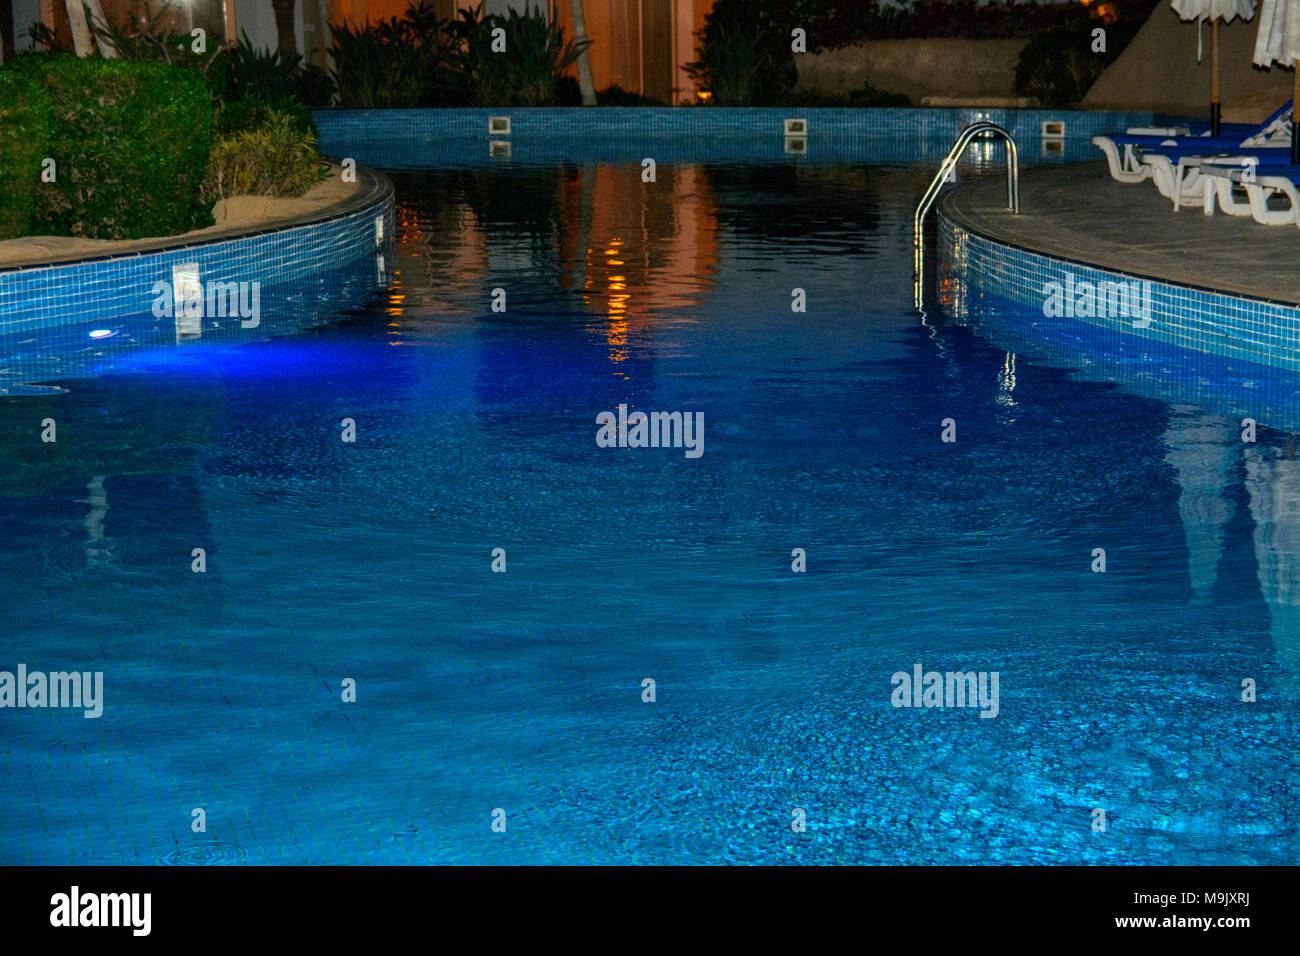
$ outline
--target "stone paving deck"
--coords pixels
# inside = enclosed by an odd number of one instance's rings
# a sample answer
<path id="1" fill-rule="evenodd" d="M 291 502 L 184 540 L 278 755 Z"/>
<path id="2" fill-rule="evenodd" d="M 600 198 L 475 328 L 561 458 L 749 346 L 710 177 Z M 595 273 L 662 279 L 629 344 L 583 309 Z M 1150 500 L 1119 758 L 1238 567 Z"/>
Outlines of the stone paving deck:
<path id="1" fill-rule="evenodd" d="M 940 202 L 944 215 L 973 232 L 1027 249 L 1133 275 L 1293 304 L 1300 304 L 1300 229 L 1295 226 L 1263 226 L 1250 219 L 1218 213 L 1207 218 L 1198 207 L 1176 211 L 1150 181 L 1125 185 L 1111 180 L 1104 162 L 1036 168 L 1021 173 L 1019 216 L 1006 209 L 1006 178 L 1000 175 L 961 185 L 947 192 Z"/>

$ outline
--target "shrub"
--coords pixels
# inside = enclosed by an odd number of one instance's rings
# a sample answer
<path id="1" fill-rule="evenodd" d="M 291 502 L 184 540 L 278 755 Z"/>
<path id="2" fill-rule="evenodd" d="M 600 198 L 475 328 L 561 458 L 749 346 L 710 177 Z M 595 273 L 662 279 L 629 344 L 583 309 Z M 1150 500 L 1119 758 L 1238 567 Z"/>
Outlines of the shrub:
<path id="1" fill-rule="evenodd" d="M 781 25 L 772 24 L 770 17 L 760 16 L 753 0 L 720 0 L 706 18 L 704 29 L 699 33 L 700 43 L 696 60 L 686 64 L 686 70 L 711 96 L 710 103 L 721 106 L 756 105 L 770 103 L 794 87 L 797 77 L 790 45 L 790 29 L 785 28 L 785 14 L 778 14 Z"/>
<path id="2" fill-rule="evenodd" d="M 312 112 L 301 100 L 293 96 L 285 96 L 270 98 L 256 92 L 241 99 L 221 102 L 214 115 L 214 132 L 217 137 L 266 125 L 273 113 L 283 113 L 291 118 L 295 127 L 301 131 L 315 136 L 317 132 Z"/>
<path id="3" fill-rule="evenodd" d="M 428 7 L 416 4 L 409 8 L 404 19 L 395 18 L 354 30 L 346 25 L 333 26 L 333 78 L 339 91 L 339 106 L 357 108 L 414 107 L 436 104 L 446 99 L 451 87 L 451 80 L 444 62 L 445 46 L 443 34 L 446 23 L 435 16 Z"/>
<path id="4" fill-rule="evenodd" d="M 738 106 L 769 102 L 777 95 L 795 84 L 785 74 L 794 67 L 791 62 L 779 67 L 771 51 L 764 49 L 763 34 L 760 29 L 737 22 L 728 23 L 720 18 L 705 28 L 706 40 L 699 53 L 700 59 L 687 65 L 687 72 L 711 94 L 711 103 L 720 106 Z"/>
<path id="5" fill-rule="evenodd" d="M 263 105 L 260 111 L 246 112 L 241 117 L 243 124 L 220 136 L 212 149 L 211 160 L 202 191 L 204 200 L 212 202 L 240 194 L 298 198 L 326 177 L 326 167 L 317 151 L 315 134 L 294 111 Z"/>
<path id="6" fill-rule="evenodd" d="M 35 213 L 42 159 L 49 155 L 51 128 L 50 104 L 46 92 L 27 76 L 10 71 L 0 71 L 0 240 L 27 235 Z"/>
<path id="7" fill-rule="evenodd" d="M 721 105 L 785 104 L 798 78 L 791 46 L 791 30 L 804 29 L 808 54 L 874 40 L 906 38 L 954 38 L 977 39 L 1030 37 L 1040 40 L 1051 27 L 1082 23 L 1096 25 L 1083 5 L 1032 0 L 819 0 L 716 0 L 697 36 L 696 60 L 685 65 L 688 73 L 712 96 L 710 102 Z M 1139 25 L 1152 11 L 1157 0 L 1119 0 L 1123 15 Z M 1108 26 L 1111 60 L 1133 34 Z M 1052 66 L 1045 61 L 1033 67 L 1031 73 L 1050 74 Z M 1080 62 L 1080 83 L 1086 76 L 1086 64 Z M 861 98 L 865 104 L 877 105 L 869 95 Z M 1087 59 L 1089 46 L 1083 46 L 1081 61 Z"/>
<path id="8" fill-rule="evenodd" d="M 916 2 L 873 3 L 869 0 L 716 0 L 697 36 L 699 43 L 694 61 L 685 65 L 688 73 L 711 95 L 710 102 L 717 105 L 755 105 L 783 103 L 798 80 L 791 31 L 803 29 L 808 54 L 868 40 L 911 36 L 917 8 Z"/>
<path id="9" fill-rule="evenodd" d="M 560 106 L 582 106 L 581 88 L 576 77 L 566 73 L 556 77 L 554 83 L 553 105 Z"/>
<path id="10" fill-rule="evenodd" d="M 198 195 L 211 145 L 212 105 L 202 78 L 196 71 L 149 62 L 77 57 L 64 54 L 30 54 L 17 58 L 7 68 L 30 78 L 47 90 L 51 109 L 51 143 L 48 154 L 56 160 L 56 182 L 40 184 L 33 228 L 50 234 L 117 239 L 177 234 L 212 222 Z"/>
<path id="11" fill-rule="evenodd" d="M 314 64 L 301 64 L 297 73 L 298 95 L 307 106 L 313 108 L 320 108 L 329 106 L 335 98 L 337 88 L 331 75 L 326 69 Z"/>
<path id="12" fill-rule="evenodd" d="M 120 58 L 131 60 L 149 60 L 193 68 L 203 75 L 214 98 L 239 98 L 256 92 L 271 98 L 295 96 L 312 106 L 328 106 L 334 94 L 333 81 L 326 71 L 315 65 L 306 65 L 299 54 L 254 49 L 245 32 L 238 44 L 227 51 L 213 38 L 208 38 L 209 47 L 202 52 L 195 51 L 192 34 L 184 30 L 174 31 L 183 18 L 176 17 L 176 0 L 133 0 L 119 25 L 108 21 L 94 27 L 100 46 L 111 46 Z M 38 22 L 27 33 L 50 51 L 73 52 L 61 44 L 56 33 Z"/>
<path id="13" fill-rule="evenodd" d="M 224 53 L 217 44 L 202 52 L 194 51 L 192 35 L 187 31 L 173 32 L 171 26 L 179 22 L 176 12 L 176 4 L 170 0 L 153 3 L 133 0 L 120 25 L 107 20 L 97 25 L 90 22 L 101 47 L 109 46 L 123 59 L 161 62 L 168 65 L 193 68 L 203 75 L 214 99 L 224 95 L 226 88 L 227 66 Z"/>
<path id="14" fill-rule="evenodd" d="M 1076 104 L 1106 68 L 1126 46 L 1141 26 L 1140 21 L 1121 21 L 1106 26 L 1107 53 L 1092 53 L 1092 32 L 1100 23 L 1092 19 L 1080 19 L 1051 27 L 1035 35 L 1022 50 L 1015 73 L 1015 92 L 1021 96 L 1035 96 L 1046 106 L 1063 106 Z"/>
<path id="15" fill-rule="evenodd" d="M 848 95 L 848 105 L 854 107 L 907 107 L 912 104 L 908 95 L 879 90 L 864 80 L 863 86 L 856 90 L 851 91 Z"/>
<path id="16" fill-rule="evenodd" d="M 227 98 L 238 99 L 256 94 L 270 98 L 280 98 L 296 94 L 297 88 L 294 72 L 300 61 L 300 55 L 277 50 L 260 50 L 253 46 L 245 31 L 229 53 L 229 77 Z"/>
<path id="17" fill-rule="evenodd" d="M 277 50 L 255 49 L 245 32 L 239 42 L 227 53 L 228 65 L 225 95 L 226 99 L 240 99 L 256 95 L 272 100 L 300 99 L 309 106 L 328 106 L 335 93 L 334 80 L 326 71 L 315 65 L 304 65 L 301 55 Z"/>
<path id="18" fill-rule="evenodd" d="M 904 94 L 894 93 L 880 90 L 865 81 L 862 87 L 847 93 L 829 94 L 814 90 L 795 90 L 783 97 L 779 105 L 798 107 L 856 107 L 860 108 L 897 107 L 907 107 L 911 105 L 909 97 Z"/>
<path id="19" fill-rule="evenodd" d="M 455 79 L 464 100 L 475 106 L 544 106 L 557 104 L 562 87 L 561 77 L 588 46 L 590 41 L 575 42 L 567 39 L 558 21 L 558 12 L 552 3 L 549 20 L 540 8 L 530 7 L 524 14 L 512 9 L 505 15 L 483 16 L 481 3 L 477 8 L 460 10 L 460 18 L 447 27 L 455 48 L 451 61 Z M 492 30 L 502 28 L 505 32 L 507 53 L 492 52 Z"/>
<path id="20" fill-rule="evenodd" d="M 1087 10 L 1080 4 L 1055 2 L 1041 3 L 1029 0 L 919 0 L 910 6 L 911 31 L 905 36 L 974 39 L 999 39 L 1029 37 L 1054 24 L 1087 16 Z"/>
<path id="21" fill-rule="evenodd" d="M 540 8 L 498 16 L 484 16 L 482 6 L 462 8 L 456 21 L 441 20 L 427 2 L 416 2 L 402 16 L 355 29 L 343 23 L 333 27 L 333 78 L 343 107 L 368 108 L 462 105 L 491 106 L 527 106 L 577 104 L 581 102 L 575 81 L 564 73 L 586 46 L 566 40 L 553 7 L 549 21 Z M 499 27 L 506 31 L 507 53 L 493 53 L 491 31 Z"/>
<path id="22" fill-rule="evenodd" d="M 619 84 L 614 84 L 597 93 L 597 103 L 602 106 L 665 106 L 663 102 L 657 99 L 625 90 Z"/>

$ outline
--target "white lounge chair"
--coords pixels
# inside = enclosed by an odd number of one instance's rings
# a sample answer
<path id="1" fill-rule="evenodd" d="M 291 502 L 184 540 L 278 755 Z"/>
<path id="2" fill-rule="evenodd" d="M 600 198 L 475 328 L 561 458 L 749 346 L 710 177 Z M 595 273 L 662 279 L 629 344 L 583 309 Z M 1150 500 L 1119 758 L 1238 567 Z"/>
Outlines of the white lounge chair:
<path id="1" fill-rule="evenodd" d="M 1126 183 L 1142 182 L 1153 175 L 1153 170 L 1142 159 L 1140 151 L 1160 149 L 1196 150 L 1203 154 L 1224 154 L 1239 150 L 1270 146 L 1289 145 L 1291 140 L 1291 101 L 1289 101 L 1258 126 L 1240 125 L 1225 125 L 1220 136 L 1212 137 L 1206 132 L 1200 135 L 1170 135 L 1163 131 L 1119 134 L 1093 137 L 1091 142 L 1103 151 L 1113 180 Z"/>
<path id="2" fill-rule="evenodd" d="M 1224 201 L 1226 195 L 1235 205 L 1240 205 L 1232 196 L 1233 186 L 1241 186 L 1246 192 L 1250 214 L 1256 222 L 1266 225 L 1300 225 L 1300 167 L 1284 164 L 1257 164 L 1252 166 L 1209 165 L 1203 168 L 1203 176 L 1215 184 L 1213 195 L 1225 209 L 1235 215 L 1240 214 L 1228 208 Z M 1286 197 L 1289 205 L 1285 208 L 1270 208 L 1268 201 L 1278 195 Z"/>
<path id="3" fill-rule="evenodd" d="M 1150 176 L 1160 193 L 1173 202 L 1175 211 L 1184 206 L 1200 206 L 1204 205 L 1206 184 L 1201 171 L 1203 167 L 1214 164 L 1240 166 L 1268 163 L 1285 162 L 1289 157 L 1289 144 L 1282 146 L 1209 152 L 1192 147 L 1137 148 L 1139 159 L 1150 171 Z"/>

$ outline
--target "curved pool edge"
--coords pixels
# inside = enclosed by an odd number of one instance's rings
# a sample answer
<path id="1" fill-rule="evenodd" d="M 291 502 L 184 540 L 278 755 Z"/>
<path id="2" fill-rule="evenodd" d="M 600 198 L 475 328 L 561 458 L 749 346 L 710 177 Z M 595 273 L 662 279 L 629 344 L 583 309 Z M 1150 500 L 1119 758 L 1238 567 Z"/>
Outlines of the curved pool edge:
<path id="1" fill-rule="evenodd" d="M 182 240 L 162 238 L 145 247 L 0 269 L 0 335 L 22 334 L 88 322 L 110 323 L 130 316 L 149 315 L 157 298 L 156 283 L 173 281 L 176 266 L 196 268 L 200 283 L 256 283 L 265 290 L 312 281 L 340 268 L 375 259 L 375 290 L 387 287 L 395 223 L 395 191 L 390 178 L 369 167 L 357 165 L 359 189 L 346 199 L 302 216 L 275 219 L 254 227 L 233 227 L 229 233 Z"/>
<path id="2" fill-rule="evenodd" d="M 971 309 L 986 293 L 1042 312 L 1047 317 L 1072 319 L 1111 332 L 1300 373 L 1300 306 L 1296 302 L 1222 287 L 1209 276 L 1200 284 L 1173 277 L 1145 261 L 1124 269 L 1042 247 L 1046 244 L 1028 237 L 1008 238 L 1003 228 L 999 235 L 961 208 L 957 200 L 984 184 L 960 185 L 943 196 L 936 211 L 938 264 L 942 274 L 955 281 L 940 297 L 960 314 Z M 1270 227 L 1258 226 L 1260 239 L 1273 235 Z M 1077 308 L 1066 302 L 1072 291 L 1082 306 Z M 1136 306 L 1126 309 L 1124 295 L 1130 294 Z M 1190 212 L 1200 219 L 1199 209 Z"/>

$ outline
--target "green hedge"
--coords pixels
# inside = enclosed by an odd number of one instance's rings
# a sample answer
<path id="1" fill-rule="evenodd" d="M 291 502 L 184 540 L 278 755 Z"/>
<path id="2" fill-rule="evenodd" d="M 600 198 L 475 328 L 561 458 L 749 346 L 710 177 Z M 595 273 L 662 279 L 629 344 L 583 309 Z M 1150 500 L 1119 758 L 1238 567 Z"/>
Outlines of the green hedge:
<path id="1" fill-rule="evenodd" d="M 265 126 L 274 115 L 285 114 L 290 117 L 293 126 L 305 134 L 310 134 L 314 140 L 318 133 L 311 110 L 301 99 L 292 95 L 270 97 L 254 92 L 242 98 L 219 103 L 215 111 L 213 130 L 214 146 L 223 136 Z"/>
<path id="2" fill-rule="evenodd" d="M 35 215 L 42 160 L 49 155 L 51 136 L 50 98 L 40 86 L 22 74 L 0 71 L 0 240 L 28 235 Z"/>
<path id="3" fill-rule="evenodd" d="M 32 233 L 116 239 L 171 235 L 212 224 L 211 214 L 199 196 L 211 148 L 212 104 L 203 79 L 196 71 L 149 62 L 77 57 L 64 54 L 34 54 L 16 58 L 5 70 L 30 77 L 48 92 L 52 121 L 49 155 L 56 159 L 57 182 L 40 184 Z"/>

